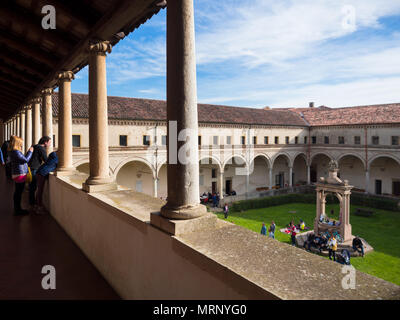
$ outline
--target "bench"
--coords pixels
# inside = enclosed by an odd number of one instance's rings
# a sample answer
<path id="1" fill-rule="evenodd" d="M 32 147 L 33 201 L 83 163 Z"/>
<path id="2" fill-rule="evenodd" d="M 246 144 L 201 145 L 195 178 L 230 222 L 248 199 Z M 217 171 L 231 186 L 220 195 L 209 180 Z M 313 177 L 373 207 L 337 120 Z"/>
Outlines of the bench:
<path id="1" fill-rule="evenodd" d="M 371 217 L 375 212 L 373 211 L 359 208 L 358 207 L 354 213 L 355 215 L 360 216 L 367 217 Z"/>

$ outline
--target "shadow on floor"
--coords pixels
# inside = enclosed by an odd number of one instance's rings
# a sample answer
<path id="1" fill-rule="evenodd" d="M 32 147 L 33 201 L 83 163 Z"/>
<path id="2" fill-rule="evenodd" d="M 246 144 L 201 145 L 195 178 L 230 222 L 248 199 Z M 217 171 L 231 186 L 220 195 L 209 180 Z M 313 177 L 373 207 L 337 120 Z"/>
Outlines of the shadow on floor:
<path id="1" fill-rule="evenodd" d="M 0 299 L 121 299 L 92 264 L 58 224 L 50 215 L 37 215 L 32 213 L 27 216 L 13 216 L 12 197 L 14 189 L 14 184 L 6 179 L 4 172 L 4 167 L 0 167 Z M 41 272 L 44 265 L 51 265 L 55 267 L 56 273 L 56 290 L 44 290 L 41 285 L 43 277 L 47 276 Z M 27 208 L 27 192 L 24 192 L 23 209 Z"/>

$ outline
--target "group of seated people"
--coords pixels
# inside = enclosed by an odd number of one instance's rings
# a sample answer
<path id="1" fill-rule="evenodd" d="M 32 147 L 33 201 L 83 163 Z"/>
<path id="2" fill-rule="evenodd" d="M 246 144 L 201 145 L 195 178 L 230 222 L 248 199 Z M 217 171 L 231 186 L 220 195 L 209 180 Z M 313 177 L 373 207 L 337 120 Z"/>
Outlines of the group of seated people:
<path id="1" fill-rule="evenodd" d="M 215 207 L 219 206 L 220 197 L 219 193 L 215 193 L 211 194 L 209 191 L 208 193 L 204 192 L 200 197 L 200 202 L 203 204 L 212 203 L 213 207 Z"/>
<path id="2" fill-rule="evenodd" d="M 325 215 L 323 214 L 321 214 L 319 221 L 322 223 L 332 226 L 339 226 L 340 224 L 340 222 L 333 219 L 331 219 Z"/>

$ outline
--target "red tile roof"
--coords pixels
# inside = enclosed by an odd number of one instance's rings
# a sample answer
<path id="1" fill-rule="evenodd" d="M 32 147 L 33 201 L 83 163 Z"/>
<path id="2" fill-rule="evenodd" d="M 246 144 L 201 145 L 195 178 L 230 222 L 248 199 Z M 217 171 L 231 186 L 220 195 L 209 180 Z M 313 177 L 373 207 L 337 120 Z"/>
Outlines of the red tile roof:
<path id="1" fill-rule="evenodd" d="M 339 125 L 371 124 L 400 123 L 400 103 L 396 103 L 392 104 L 373 105 L 337 108 L 330 108 L 323 106 L 316 108 L 291 108 L 285 110 L 290 110 L 304 116 L 305 120 L 312 126 Z"/>
<path id="2" fill-rule="evenodd" d="M 270 125 L 310 126 L 370 124 L 400 123 L 400 103 L 375 105 L 338 108 L 331 108 L 324 106 L 312 108 L 301 108 L 261 109 L 204 104 L 198 104 L 198 114 L 199 122 L 206 123 L 247 124 Z M 166 101 L 159 100 L 132 98 L 108 96 L 108 111 L 110 119 L 129 120 L 166 120 Z M 72 94 L 72 114 L 73 118 L 88 118 L 88 94 Z M 56 118 L 58 114 L 58 95 L 56 92 L 53 96 L 53 114 Z"/>
<path id="3" fill-rule="evenodd" d="M 198 104 L 198 116 L 199 122 L 206 123 L 248 124 L 271 125 L 307 126 L 305 122 L 300 115 L 289 110 L 268 110 L 249 108 L 224 106 L 218 105 Z M 109 119 L 132 120 L 166 120 L 166 101 L 160 100 L 142 99 L 108 96 L 108 113 Z M 73 118 L 88 118 L 88 94 L 72 94 L 72 114 Z M 56 92 L 53 96 L 53 114 L 56 118 L 58 114 L 58 95 Z"/>

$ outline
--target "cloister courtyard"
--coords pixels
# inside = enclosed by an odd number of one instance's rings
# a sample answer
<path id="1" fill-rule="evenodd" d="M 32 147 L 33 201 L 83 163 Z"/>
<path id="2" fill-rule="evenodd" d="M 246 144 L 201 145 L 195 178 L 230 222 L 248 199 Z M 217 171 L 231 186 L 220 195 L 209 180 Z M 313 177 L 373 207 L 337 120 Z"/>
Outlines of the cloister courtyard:
<path id="1" fill-rule="evenodd" d="M 389 211 L 352 205 L 351 208 L 351 222 L 353 230 L 353 234 L 365 239 L 374 247 L 374 251 L 367 254 L 363 257 L 351 257 L 351 264 L 358 270 L 372 275 L 393 283 L 400 285 L 400 234 L 398 231 L 400 227 L 400 218 L 398 212 Z M 232 223 L 243 227 L 258 233 L 259 233 L 264 222 L 268 228 L 273 219 L 276 225 L 275 240 L 285 243 L 290 244 L 290 235 L 280 232 L 279 230 L 286 227 L 291 220 L 295 220 L 296 225 L 301 218 L 311 230 L 315 217 L 316 204 L 308 203 L 292 203 L 270 207 L 240 211 L 232 211 L 226 220 Z M 363 208 L 374 211 L 374 215 L 370 217 L 357 216 L 353 214 L 356 208 Z M 326 211 L 330 212 L 332 208 L 337 214 L 331 218 L 338 218 L 339 204 L 327 205 Z M 223 213 L 217 212 L 219 218 L 225 220 Z"/>

